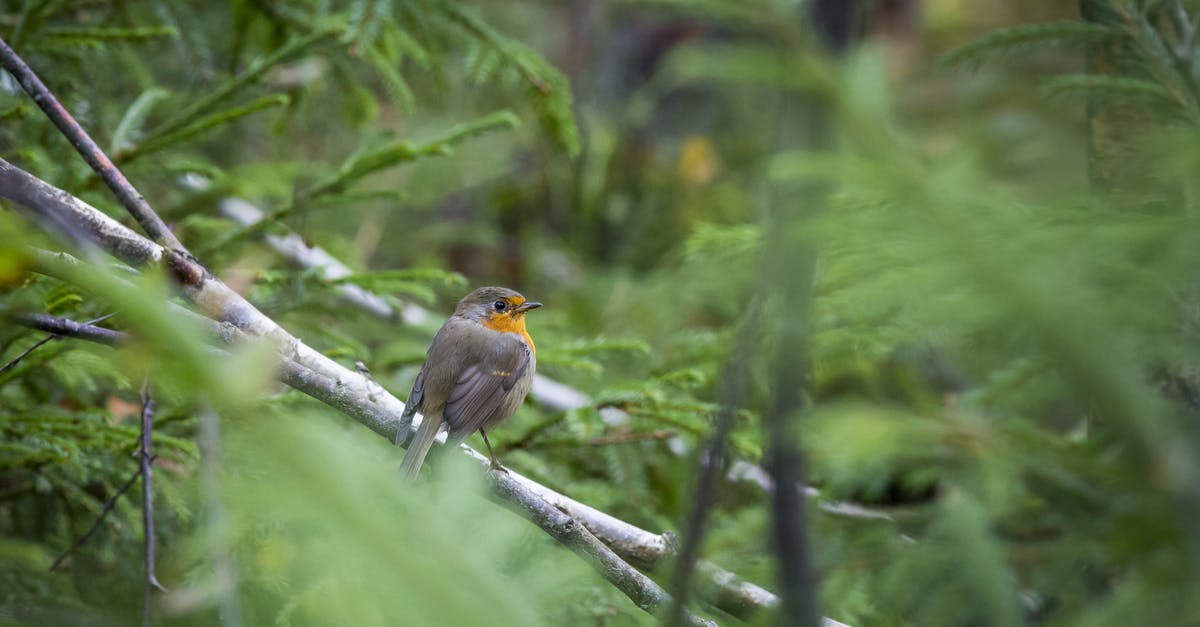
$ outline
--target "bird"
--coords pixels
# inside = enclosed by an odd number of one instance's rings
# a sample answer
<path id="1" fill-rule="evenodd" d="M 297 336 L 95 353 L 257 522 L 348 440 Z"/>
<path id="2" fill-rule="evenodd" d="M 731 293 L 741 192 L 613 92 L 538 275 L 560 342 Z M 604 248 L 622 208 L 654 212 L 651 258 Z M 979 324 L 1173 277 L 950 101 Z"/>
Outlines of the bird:
<path id="1" fill-rule="evenodd" d="M 525 323 L 525 313 L 543 306 L 509 288 L 489 286 L 476 289 L 460 300 L 453 314 L 437 332 L 427 352 L 425 361 L 415 380 L 400 421 L 395 443 L 400 446 L 408 435 L 414 414 L 420 411 L 424 417 L 401 462 L 401 473 L 409 479 L 416 477 L 440 428 L 445 425 L 448 432 L 448 444 L 456 444 L 478 430 L 487 447 L 492 469 L 504 472 L 487 437 L 487 432 L 515 413 L 530 390 L 536 366 L 536 349 Z"/>

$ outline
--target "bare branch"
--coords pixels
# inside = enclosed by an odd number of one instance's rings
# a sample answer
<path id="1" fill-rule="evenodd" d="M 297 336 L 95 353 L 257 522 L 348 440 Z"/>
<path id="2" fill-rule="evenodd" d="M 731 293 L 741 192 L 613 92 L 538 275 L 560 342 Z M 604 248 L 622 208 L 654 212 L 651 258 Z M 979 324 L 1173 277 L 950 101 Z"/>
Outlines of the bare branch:
<path id="1" fill-rule="evenodd" d="M 747 582 L 709 562 L 699 561 L 696 566 L 698 573 L 712 582 L 713 589 L 707 591 L 717 607 L 741 619 L 747 619 L 761 609 L 778 607 L 779 600 L 774 594 L 754 584 Z M 827 625 L 834 623 L 827 620 Z"/>
<path id="2" fill-rule="evenodd" d="M 0 64 L 11 74 L 66 137 L 93 170 L 99 175 L 152 239 L 168 249 L 183 250 L 183 246 L 170 231 L 166 225 L 97 144 L 90 137 L 39 78 L 6 42 L 0 39 Z"/>
<path id="3" fill-rule="evenodd" d="M 50 335 L 36 343 L 0 367 L 0 375 L 14 367 L 22 360 L 38 348 L 62 335 L 73 335 L 75 331 L 85 328 L 97 335 L 95 341 L 103 343 L 111 343 L 104 340 L 108 339 L 114 344 L 116 339 L 105 334 L 116 333 L 104 328 L 89 326 L 114 316 L 114 312 L 82 324 L 73 321 L 44 314 L 28 314 L 15 317 L 17 322 L 25 326 L 50 332 Z"/>
<path id="4" fill-rule="evenodd" d="M 57 337 L 56 335 L 51 334 L 28 348 L 0 367 L 0 375 L 14 367 L 26 357 L 34 351 Z"/>
<path id="5" fill-rule="evenodd" d="M 815 501 L 818 508 L 822 511 L 832 515 L 867 520 L 872 520 L 888 522 L 895 522 L 895 518 L 888 512 L 867 507 L 853 502 L 839 501 L 833 501 L 822 499 L 819 491 L 812 486 L 798 485 L 796 490 L 805 497 Z M 740 460 L 732 464 L 727 475 L 729 479 L 753 483 L 769 494 L 774 491 L 774 481 L 762 467 Z"/>
<path id="6" fill-rule="evenodd" d="M 93 326 L 96 324 L 115 315 L 115 313 L 82 323 L 64 318 L 42 313 L 31 313 L 15 316 L 14 321 L 23 326 L 48 332 L 52 334 L 48 339 L 60 336 L 81 337 L 93 342 L 114 346 L 125 340 L 125 335 L 118 331 L 101 327 Z"/>
<path id="7" fill-rule="evenodd" d="M 143 624 L 148 624 L 150 599 L 153 588 L 165 592 L 166 590 L 157 579 L 155 567 L 156 562 L 155 525 L 152 484 L 152 465 L 153 459 L 151 445 L 155 404 L 149 390 L 148 378 L 143 384 L 140 395 L 142 403 L 141 422 L 141 431 L 139 439 L 139 447 L 137 453 L 141 470 L 142 482 L 144 549 L 146 585 L 143 610 Z"/>

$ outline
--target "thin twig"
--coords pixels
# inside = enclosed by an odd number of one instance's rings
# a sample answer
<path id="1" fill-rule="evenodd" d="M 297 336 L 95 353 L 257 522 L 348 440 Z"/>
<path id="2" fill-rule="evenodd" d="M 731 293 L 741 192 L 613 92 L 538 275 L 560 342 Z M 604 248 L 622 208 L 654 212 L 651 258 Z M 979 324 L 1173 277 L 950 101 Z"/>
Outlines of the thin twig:
<path id="1" fill-rule="evenodd" d="M 113 510 L 118 499 L 130 489 L 142 472 L 140 466 L 119 489 L 105 503 L 100 513 L 87 532 L 81 536 L 54 561 L 49 570 L 53 572 L 64 562 L 66 558 L 82 545 L 95 533 L 109 513 Z"/>
<path id="2" fill-rule="evenodd" d="M 47 336 L 22 352 L 6 363 L 0 369 L 0 375 L 14 367 L 22 360 L 37 349 L 47 343 L 57 338 L 57 336 L 53 334 Z"/>
<path id="3" fill-rule="evenodd" d="M 151 597 L 154 589 L 165 592 L 165 588 L 156 578 L 156 567 L 155 519 L 153 501 L 152 478 L 152 463 L 154 459 L 151 448 L 155 403 L 150 392 L 148 377 L 143 383 L 140 394 L 142 403 L 140 443 L 138 453 L 142 478 L 144 554 L 146 583 L 143 599 L 143 625 L 149 625 L 149 618 Z"/>
<path id="4" fill-rule="evenodd" d="M 179 251 L 185 250 L 180 242 L 121 172 L 24 61 L 4 40 L 0 38 L 0 64 L 14 77 L 69 141 L 93 170 L 101 177 L 121 203 L 154 241 L 166 248 Z"/>

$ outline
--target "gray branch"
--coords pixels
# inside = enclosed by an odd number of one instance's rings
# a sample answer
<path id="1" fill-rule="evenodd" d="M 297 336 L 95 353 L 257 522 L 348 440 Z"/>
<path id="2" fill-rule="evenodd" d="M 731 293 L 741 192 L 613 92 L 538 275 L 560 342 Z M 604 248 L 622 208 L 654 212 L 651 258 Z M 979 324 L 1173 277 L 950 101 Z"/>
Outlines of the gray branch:
<path id="1" fill-rule="evenodd" d="M 126 337 L 124 333 L 87 323 L 76 322 L 72 320 L 43 313 L 31 313 L 14 316 L 14 321 L 23 326 L 48 332 L 58 336 L 66 336 L 79 338 L 107 345 L 114 346 L 124 341 Z"/>

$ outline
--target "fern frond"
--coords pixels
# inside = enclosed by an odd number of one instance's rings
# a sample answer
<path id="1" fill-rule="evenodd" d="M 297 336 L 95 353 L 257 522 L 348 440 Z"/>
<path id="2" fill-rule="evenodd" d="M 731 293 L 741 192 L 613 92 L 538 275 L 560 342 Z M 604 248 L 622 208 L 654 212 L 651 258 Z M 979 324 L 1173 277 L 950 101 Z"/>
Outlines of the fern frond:
<path id="1" fill-rule="evenodd" d="M 395 47 L 397 51 L 403 54 L 423 69 L 430 69 L 432 61 L 432 56 L 429 50 L 408 33 L 405 29 L 398 27 L 387 30 L 381 39 L 384 43 Z"/>
<path id="2" fill-rule="evenodd" d="M 940 60 L 943 65 L 955 65 L 981 62 L 986 56 L 1003 51 L 1009 51 L 1019 47 L 1043 44 L 1083 44 L 1108 38 L 1121 36 L 1121 32 L 1109 26 L 1088 22 L 1074 20 L 1051 23 L 1023 25 L 995 31 L 975 42 L 951 51 Z"/>
<path id="3" fill-rule="evenodd" d="M 130 106 L 126 111 L 113 134 L 110 144 L 109 151 L 114 154 L 120 152 L 133 142 L 133 136 L 139 133 L 147 117 L 155 104 L 167 98 L 170 94 L 167 90 L 155 87 L 145 90 Z"/>
<path id="4" fill-rule="evenodd" d="M 299 55 L 313 50 L 344 31 L 340 26 L 328 26 L 317 30 L 307 35 L 295 38 L 266 56 L 258 59 L 247 69 L 211 90 L 208 95 L 197 100 L 178 114 L 154 129 L 153 136 L 161 136 L 187 126 L 218 104 L 256 81 L 268 70 Z"/>
<path id="5" fill-rule="evenodd" d="M 707 223 L 699 223 L 684 242 L 684 255 L 688 260 L 721 258 L 725 259 L 756 254 L 760 247 L 762 239 L 761 228 L 754 224 L 746 224 L 731 226 L 720 226 Z"/>
<path id="6" fill-rule="evenodd" d="M 1042 85 L 1043 91 L 1049 95 L 1082 91 L 1117 97 L 1133 98 L 1156 102 L 1174 107 L 1180 105 L 1174 94 L 1157 82 L 1135 78 L 1088 74 L 1070 74 L 1046 80 Z"/>
<path id="7" fill-rule="evenodd" d="M 144 155 L 197 136 L 203 133 L 241 118 L 267 109 L 288 106 L 292 100 L 285 94 L 274 94 L 258 98 L 248 103 L 214 113 L 176 131 L 157 136 L 143 143 L 137 144 L 122 152 L 117 153 L 114 158 L 118 161 L 127 162 Z"/>
<path id="8" fill-rule="evenodd" d="M 353 29 L 346 33 L 346 39 L 353 43 L 354 47 L 358 50 L 363 51 L 373 48 L 380 31 L 381 20 L 379 14 L 381 10 L 379 0 L 359 0 L 350 7 L 350 21 L 354 24 Z"/>
<path id="9" fill-rule="evenodd" d="M 555 141 L 561 150 L 571 157 L 576 156 L 580 149 L 579 135 L 573 112 L 573 99 L 569 82 L 563 74 L 551 65 L 541 56 L 523 44 L 500 34 L 468 10 L 456 3 L 443 3 L 438 6 L 445 17 L 464 32 L 487 45 L 507 63 L 514 67 L 519 74 L 529 86 L 533 104 L 544 129 Z M 488 76 L 490 62 L 482 57 L 474 72 L 477 76 Z"/>
<path id="10" fill-rule="evenodd" d="M 131 42 L 138 42 L 160 38 L 175 38 L 179 36 L 178 30 L 173 27 L 165 26 L 151 26 L 149 27 L 117 28 L 50 28 L 40 32 L 39 37 L 44 38 L 45 42 L 49 44 L 83 46 L 92 46 L 116 41 Z"/>
<path id="11" fill-rule="evenodd" d="M 364 153 L 354 155 L 340 166 L 337 173 L 314 185 L 305 195 L 310 199 L 334 191 L 338 191 L 367 175 L 385 168 L 427 157 L 449 155 L 457 144 L 495 130 L 515 127 L 519 121 L 510 111 L 500 111 L 455 126 L 428 140 L 416 143 L 405 141 L 392 142 L 381 148 Z"/>
<path id="12" fill-rule="evenodd" d="M 386 53 L 377 46 L 367 49 L 366 55 L 372 66 L 383 80 L 385 86 L 401 108 L 407 111 L 411 111 L 415 105 L 415 96 L 411 88 L 398 69 L 399 60 Z"/>
<path id="13" fill-rule="evenodd" d="M 357 273 L 326 282 L 332 285 L 353 284 L 380 294 L 394 294 L 418 299 L 424 302 L 433 302 L 437 298 L 431 285 L 452 286 L 462 286 L 467 284 L 467 279 L 459 273 L 435 268 L 420 268 L 422 269 L 384 270 Z"/>

